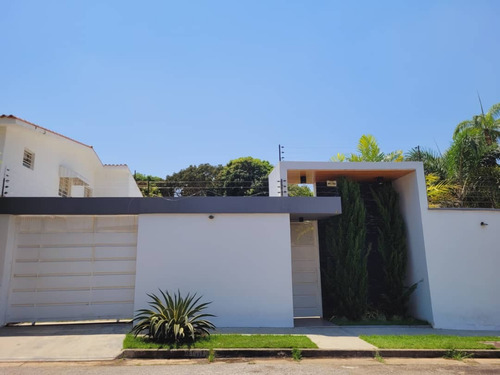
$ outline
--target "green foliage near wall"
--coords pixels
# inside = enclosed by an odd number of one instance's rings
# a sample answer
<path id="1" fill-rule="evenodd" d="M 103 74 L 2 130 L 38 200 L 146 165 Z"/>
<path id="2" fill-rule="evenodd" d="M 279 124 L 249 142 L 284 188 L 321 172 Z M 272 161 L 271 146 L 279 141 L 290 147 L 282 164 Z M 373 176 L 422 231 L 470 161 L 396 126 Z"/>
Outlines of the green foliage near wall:
<path id="1" fill-rule="evenodd" d="M 365 242 L 366 235 L 365 208 L 360 193 L 360 188 L 358 183 L 343 178 L 338 181 L 339 192 L 342 199 L 342 215 L 331 218 L 323 223 L 324 237 L 324 249 L 326 257 L 322 271 L 324 295 L 327 301 L 325 305 L 330 306 L 334 315 L 354 320 L 358 320 L 362 318 L 367 308 L 367 295 L 368 291 L 367 278 L 367 260 L 369 251 Z"/>
<path id="2" fill-rule="evenodd" d="M 371 189 L 372 194 L 377 206 L 380 220 L 377 220 L 378 238 L 378 250 L 383 260 L 382 265 L 384 278 L 378 308 L 389 318 L 396 316 L 407 316 L 408 305 L 410 296 L 416 288 L 418 284 L 414 284 L 409 287 L 405 286 L 407 266 L 407 242 L 405 224 L 399 208 L 399 198 L 397 193 L 389 182 L 385 184 Z"/>

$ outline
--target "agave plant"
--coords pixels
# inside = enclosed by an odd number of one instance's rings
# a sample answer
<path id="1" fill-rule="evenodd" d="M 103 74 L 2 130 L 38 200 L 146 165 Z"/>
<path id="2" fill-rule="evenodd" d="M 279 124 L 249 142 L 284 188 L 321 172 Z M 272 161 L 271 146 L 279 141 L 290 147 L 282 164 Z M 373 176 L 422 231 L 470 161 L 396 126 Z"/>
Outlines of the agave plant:
<path id="1" fill-rule="evenodd" d="M 211 302 L 205 303 L 199 303 L 201 296 L 197 298 L 196 293 L 192 295 L 188 293 L 184 298 L 179 291 L 172 296 L 169 292 L 160 290 L 161 298 L 154 294 L 148 294 L 151 300 L 149 303 L 151 309 L 142 309 L 138 310 L 133 320 L 135 324 L 132 331 L 136 336 L 144 332 L 147 337 L 153 341 L 163 343 L 181 344 L 188 342 L 193 342 L 201 337 L 210 335 L 209 330 L 215 329 L 215 326 L 205 318 L 214 317 L 212 314 L 202 313 Z"/>

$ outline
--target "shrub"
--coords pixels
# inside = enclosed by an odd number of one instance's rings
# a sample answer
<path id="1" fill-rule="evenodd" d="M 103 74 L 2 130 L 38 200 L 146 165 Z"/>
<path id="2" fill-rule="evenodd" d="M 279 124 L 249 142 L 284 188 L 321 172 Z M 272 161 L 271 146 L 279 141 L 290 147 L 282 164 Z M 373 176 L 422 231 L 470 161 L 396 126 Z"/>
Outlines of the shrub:
<path id="1" fill-rule="evenodd" d="M 407 313 L 410 297 L 417 287 L 418 283 L 408 286 L 404 285 L 407 274 L 407 242 L 405 225 L 403 217 L 400 212 L 398 195 L 390 183 L 388 183 L 375 189 L 371 190 L 378 208 L 378 212 L 381 219 L 378 223 L 378 250 L 383 260 L 383 269 L 384 275 L 383 292 L 381 296 L 381 308 L 388 318 L 399 316 L 406 317 Z"/>
<path id="2" fill-rule="evenodd" d="M 136 336 L 144 332 L 146 336 L 153 341 L 163 343 L 180 344 L 192 342 L 196 341 L 198 338 L 210 335 L 209 330 L 215 329 L 215 326 L 205 318 L 214 317 L 212 314 L 202 313 L 211 302 L 205 303 L 198 303 L 202 297 L 197 297 L 188 293 L 184 298 L 179 291 L 171 297 L 168 291 L 164 292 L 160 290 L 162 299 L 154 294 L 147 294 L 152 300 L 148 303 L 152 309 L 144 309 L 138 310 L 133 320 L 136 324 L 131 331 Z"/>
<path id="3" fill-rule="evenodd" d="M 360 320 L 363 316 L 367 309 L 367 295 L 368 291 L 367 278 L 367 260 L 370 248 L 366 245 L 366 213 L 364 204 L 360 194 L 360 188 L 358 183 L 341 177 L 339 181 L 339 190 L 342 201 L 342 214 L 327 220 L 325 224 L 325 251 L 326 259 L 322 272 L 325 289 L 324 294 L 327 300 L 327 305 L 332 305 L 335 316 L 344 317 L 353 320 Z"/>

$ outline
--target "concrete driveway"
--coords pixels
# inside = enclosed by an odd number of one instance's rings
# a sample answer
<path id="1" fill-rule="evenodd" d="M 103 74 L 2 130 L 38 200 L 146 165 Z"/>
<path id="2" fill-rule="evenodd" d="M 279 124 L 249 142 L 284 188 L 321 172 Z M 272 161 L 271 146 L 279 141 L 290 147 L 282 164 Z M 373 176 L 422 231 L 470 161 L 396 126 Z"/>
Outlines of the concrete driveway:
<path id="1" fill-rule="evenodd" d="M 106 360 L 113 359 L 120 354 L 125 334 L 131 330 L 131 323 L 98 323 L 96 324 L 69 324 L 24 326 L 4 327 L 0 328 L 0 361 L 67 361 Z"/>

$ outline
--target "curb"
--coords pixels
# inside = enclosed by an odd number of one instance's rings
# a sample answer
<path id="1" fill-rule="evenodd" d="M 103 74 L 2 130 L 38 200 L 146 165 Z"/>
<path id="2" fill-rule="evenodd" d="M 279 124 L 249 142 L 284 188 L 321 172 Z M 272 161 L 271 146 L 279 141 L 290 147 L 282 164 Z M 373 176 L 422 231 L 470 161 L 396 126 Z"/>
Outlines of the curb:
<path id="1" fill-rule="evenodd" d="M 441 358 L 445 356 L 449 350 L 442 349 L 424 350 L 402 349 L 359 350 L 305 349 L 301 349 L 302 358 L 374 358 L 377 353 L 384 358 Z M 192 359 L 207 358 L 210 353 L 210 349 L 125 349 L 116 359 Z M 213 352 L 216 358 L 292 358 L 292 349 L 214 349 Z M 469 354 L 474 358 L 500 358 L 500 350 L 461 350 L 461 352 Z"/>

